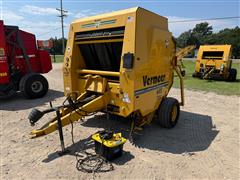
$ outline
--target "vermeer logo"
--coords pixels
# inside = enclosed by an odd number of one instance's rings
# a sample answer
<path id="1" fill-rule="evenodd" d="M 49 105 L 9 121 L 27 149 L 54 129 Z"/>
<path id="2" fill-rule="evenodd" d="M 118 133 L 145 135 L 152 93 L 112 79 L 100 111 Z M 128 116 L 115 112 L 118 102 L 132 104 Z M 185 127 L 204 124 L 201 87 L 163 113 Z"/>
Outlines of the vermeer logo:
<path id="1" fill-rule="evenodd" d="M 163 75 L 149 77 L 146 75 L 147 76 L 143 76 L 143 85 L 145 86 L 154 85 L 164 81 L 165 79 L 165 74 Z"/>

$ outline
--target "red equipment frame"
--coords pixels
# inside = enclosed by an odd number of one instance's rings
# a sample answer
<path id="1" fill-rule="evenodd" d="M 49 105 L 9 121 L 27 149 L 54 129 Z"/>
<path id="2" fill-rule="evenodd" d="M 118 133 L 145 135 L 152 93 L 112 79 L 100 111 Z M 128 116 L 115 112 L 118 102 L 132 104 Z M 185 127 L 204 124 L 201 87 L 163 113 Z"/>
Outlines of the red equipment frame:
<path id="1" fill-rule="evenodd" d="M 31 73 L 48 73 L 52 69 L 52 65 L 51 60 L 49 53 L 43 50 L 40 50 L 37 48 L 35 35 L 21 30 L 16 26 L 8 26 L 4 25 L 3 21 L 0 20 L 0 85 L 5 85 L 11 83 L 14 79 L 14 74 L 17 74 L 17 77 L 20 78 L 26 74 Z"/>

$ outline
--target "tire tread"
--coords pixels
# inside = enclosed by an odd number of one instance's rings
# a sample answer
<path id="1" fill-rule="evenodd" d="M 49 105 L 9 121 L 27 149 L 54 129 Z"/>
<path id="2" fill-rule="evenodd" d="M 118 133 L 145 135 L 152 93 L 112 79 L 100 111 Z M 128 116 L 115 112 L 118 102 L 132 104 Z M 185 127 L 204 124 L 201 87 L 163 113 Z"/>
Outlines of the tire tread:
<path id="1" fill-rule="evenodd" d="M 179 116 L 179 112 L 180 110 L 178 101 L 174 98 L 168 97 L 163 99 L 158 110 L 158 121 L 161 127 L 167 128 L 171 128 L 174 127 L 177 122 Z M 173 106 L 177 103 L 178 108 L 177 112 L 178 111 L 176 122 L 175 124 L 171 123 L 171 115 Z"/>

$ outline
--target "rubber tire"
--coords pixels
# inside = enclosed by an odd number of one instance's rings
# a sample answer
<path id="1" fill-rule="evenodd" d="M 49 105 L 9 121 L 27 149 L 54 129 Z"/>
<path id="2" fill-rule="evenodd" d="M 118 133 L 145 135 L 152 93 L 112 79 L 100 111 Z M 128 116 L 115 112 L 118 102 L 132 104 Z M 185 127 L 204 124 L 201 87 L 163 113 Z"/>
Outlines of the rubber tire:
<path id="1" fill-rule="evenodd" d="M 164 98 L 157 111 L 157 121 L 158 121 L 160 126 L 164 128 L 172 128 L 177 124 L 179 117 L 180 112 L 180 108 L 178 100 L 174 98 L 168 97 L 166 98 Z M 176 104 L 177 108 L 177 114 L 176 118 L 174 122 L 170 119 L 172 119 L 172 114 L 173 108 Z"/>
<path id="2" fill-rule="evenodd" d="M 228 81 L 236 81 L 237 74 L 237 70 L 233 68 L 229 70 L 229 74 Z"/>
<path id="3" fill-rule="evenodd" d="M 26 75 L 21 79 L 20 84 L 20 91 L 23 93 L 25 97 L 31 99 L 40 98 L 44 96 L 48 92 L 48 88 L 49 88 L 48 82 L 45 77 L 40 74 L 35 73 L 31 73 Z M 42 85 L 43 87 L 41 91 L 40 92 L 36 92 L 32 91 L 31 86 L 35 81 L 39 81 Z"/>
<path id="4" fill-rule="evenodd" d="M 195 77 L 193 78 L 197 77 L 196 73 L 195 71 L 192 75 L 192 77 Z"/>

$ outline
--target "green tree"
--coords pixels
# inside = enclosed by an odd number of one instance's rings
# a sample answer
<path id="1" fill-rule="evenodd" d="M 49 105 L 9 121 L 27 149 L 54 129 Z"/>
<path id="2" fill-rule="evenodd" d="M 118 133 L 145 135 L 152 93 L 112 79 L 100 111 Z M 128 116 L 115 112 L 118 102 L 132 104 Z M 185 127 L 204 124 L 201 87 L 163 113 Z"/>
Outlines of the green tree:
<path id="1" fill-rule="evenodd" d="M 198 24 L 193 28 L 192 33 L 195 39 L 195 43 L 198 47 L 198 45 L 206 44 L 207 39 L 211 36 L 213 32 L 212 30 L 213 30 L 212 26 L 208 26 L 210 25 L 206 22 L 205 22 Z"/>
<path id="2" fill-rule="evenodd" d="M 193 35 L 192 31 L 190 30 L 188 31 L 187 31 L 183 33 L 176 39 L 177 43 L 177 46 L 181 48 L 185 47 L 189 45 L 194 45 L 196 40 L 194 36 Z"/>
<path id="3" fill-rule="evenodd" d="M 215 33 L 213 33 L 213 28 L 208 23 L 204 22 L 204 23 L 197 24 L 194 28 L 182 33 L 177 39 L 176 37 L 177 47 L 181 48 L 185 47 L 189 45 L 193 45 L 193 44 L 197 46 L 207 44 L 217 44 L 219 45 L 224 44 L 228 44 L 232 45 L 232 55 L 236 58 L 240 58 L 240 29 L 237 25 L 235 28 L 231 29 L 227 28 Z"/>
<path id="4" fill-rule="evenodd" d="M 193 31 L 193 34 L 198 34 L 202 36 L 209 35 L 213 34 L 212 33 L 212 29 L 213 30 L 212 26 L 208 26 L 210 25 L 206 22 L 202 22 L 204 23 L 196 24 L 195 26 L 192 31 Z"/>
<path id="5" fill-rule="evenodd" d="M 232 29 L 228 29 L 228 28 L 222 30 L 217 33 L 213 34 L 208 40 L 208 43 L 206 44 L 228 44 L 232 45 L 232 55 L 236 58 L 240 58 L 240 29 L 237 25 L 236 27 Z"/>
<path id="6" fill-rule="evenodd" d="M 61 39 L 54 38 L 50 38 L 53 40 L 54 44 L 53 51 L 52 49 L 51 54 L 54 54 L 54 51 L 56 55 L 62 55 L 62 39 L 60 38 Z M 67 38 L 66 40 L 65 38 L 65 48 L 66 46 Z"/>

